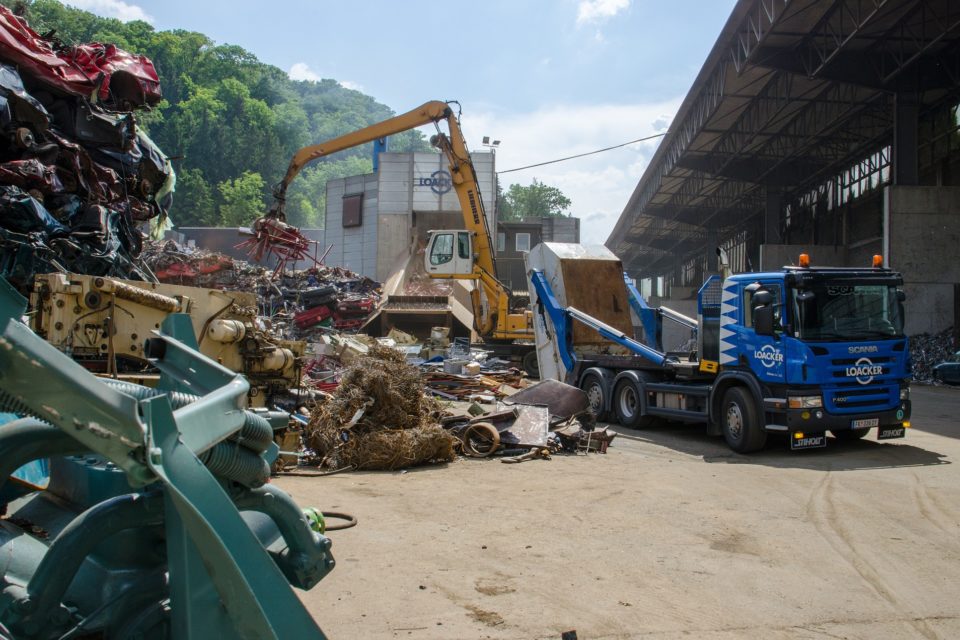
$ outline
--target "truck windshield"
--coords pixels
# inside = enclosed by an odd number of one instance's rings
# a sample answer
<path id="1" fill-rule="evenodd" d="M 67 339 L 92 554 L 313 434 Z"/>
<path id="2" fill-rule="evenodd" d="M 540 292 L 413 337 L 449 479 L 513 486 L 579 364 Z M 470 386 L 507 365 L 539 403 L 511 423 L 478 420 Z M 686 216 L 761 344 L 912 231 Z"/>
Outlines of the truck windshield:
<path id="1" fill-rule="evenodd" d="M 821 340 L 828 341 L 894 338 L 903 337 L 903 323 L 902 306 L 895 286 L 876 284 L 853 284 L 833 285 L 825 283 L 813 283 L 801 289 L 791 289 L 791 301 L 797 328 L 797 337 L 806 340 Z"/>

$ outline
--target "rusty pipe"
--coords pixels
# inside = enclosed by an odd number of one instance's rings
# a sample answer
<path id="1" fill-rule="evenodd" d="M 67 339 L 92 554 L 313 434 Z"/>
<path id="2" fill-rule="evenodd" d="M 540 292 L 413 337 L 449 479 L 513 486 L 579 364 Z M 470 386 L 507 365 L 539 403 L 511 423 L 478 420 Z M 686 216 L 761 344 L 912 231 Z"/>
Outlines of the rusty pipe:
<path id="1" fill-rule="evenodd" d="M 114 295 L 119 298 L 170 313 L 179 312 L 181 305 L 180 301 L 174 298 L 106 278 L 99 277 L 94 279 L 93 284 L 98 291 Z"/>

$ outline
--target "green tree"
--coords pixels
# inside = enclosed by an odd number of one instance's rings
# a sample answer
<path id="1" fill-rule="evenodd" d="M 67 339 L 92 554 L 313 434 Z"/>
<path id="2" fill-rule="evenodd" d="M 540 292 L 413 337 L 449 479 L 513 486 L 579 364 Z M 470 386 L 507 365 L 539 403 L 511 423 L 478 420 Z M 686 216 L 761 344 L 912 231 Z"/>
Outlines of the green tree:
<path id="1" fill-rule="evenodd" d="M 569 215 L 568 210 L 571 205 L 571 201 L 558 188 L 546 185 L 534 178 L 530 186 L 525 186 L 512 183 L 504 194 L 501 190 L 498 194 L 498 210 L 500 219 L 505 221 L 544 217 L 563 217 Z"/>
<path id="2" fill-rule="evenodd" d="M 222 200 L 219 209 L 220 213 L 219 221 L 222 226 L 233 227 L 248 225 L 267 211 L 262 196 L 265 185 L 264 181 L 260 174 L 247 171 L 235 179 L 221 182 L 218 187 Z"/>
<path id="3" fill-rule="evenodd" d="M 211 187 L 200 170 L 187 168 L 179 171 L 177 175 L 177 180 L 173 221 L 176 226 L 216 226 L 219 221 L 219 214 Z"/>

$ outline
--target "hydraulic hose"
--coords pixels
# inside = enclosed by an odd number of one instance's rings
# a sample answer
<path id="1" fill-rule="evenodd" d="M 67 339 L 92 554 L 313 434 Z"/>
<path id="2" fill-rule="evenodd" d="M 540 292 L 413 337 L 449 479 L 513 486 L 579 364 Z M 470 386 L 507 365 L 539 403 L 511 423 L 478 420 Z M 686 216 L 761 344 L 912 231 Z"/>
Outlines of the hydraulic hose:
<path id="1" fill-rule="evenodd" d="M 145 400 L 163 395 L 167 395 L 174 410 L 181 408 L 198 400 L 200 396 L 191 394 L 173 391 L 163 391 L 153 388 L 124 381 L 103 379 L 103 382 L 112 388 L 125 394 L 133 397 L 138 400 Z"/>
<path id="2" fill-rule="evenodd" d="M 273 429 L 268 420 L 257 413 L 247 410 L 245 414 L 245 421 L 239 432 L 229 438 L 258 454 L 263 453 L 269 446 L 273 438 Z M 174 410 L 179 409 L 200 399 L 200 396 L 178 392 L 170 392 L 123 381 L 105 380 L 106 384 L 111 387 L 135 398 L 141 400 L 167 395 Z"/>
<path id="3" fill-rule="evenodd" d="M 199 456 L 200 460 L 216 475 L 235 481 L 247 487 L 254 488 L 264 485 L 271 474 L 269 465 L 261 456 L 233 441 L 221 441 Z"/>

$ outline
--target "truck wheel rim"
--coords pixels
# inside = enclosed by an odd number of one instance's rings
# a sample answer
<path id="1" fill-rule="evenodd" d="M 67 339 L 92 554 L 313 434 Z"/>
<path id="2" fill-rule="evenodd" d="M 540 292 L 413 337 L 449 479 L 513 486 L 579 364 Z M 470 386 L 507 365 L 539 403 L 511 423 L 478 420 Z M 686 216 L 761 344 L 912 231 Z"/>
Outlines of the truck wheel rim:
<path id="1" fill-rule="evenodd" d="M 632 388 L 625 388 L 620 396 L 620 402 L 621 412 L 626 416 L 633 416 L 636 412 L 638 403 L 636 394 Z"/>
<path id="2" fill-rule="evenodd" d="M 599 384 L 590 384 L 587 389 L 587 397 L 590 411 L 596 415 L 601 412 L 603 404 L 603 392 Z"/>
<path id="3" fill-rule="evenodd" d="M 743 428 L 743 418 L 739 407 L 736 403 L 732 403 L 727 407 L 726 416 L 727 430 L 734 439 L 739 438 Z"/>

